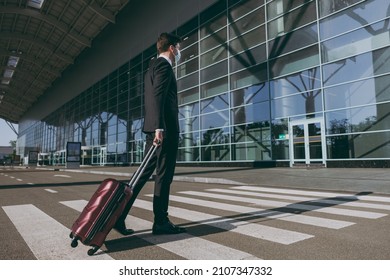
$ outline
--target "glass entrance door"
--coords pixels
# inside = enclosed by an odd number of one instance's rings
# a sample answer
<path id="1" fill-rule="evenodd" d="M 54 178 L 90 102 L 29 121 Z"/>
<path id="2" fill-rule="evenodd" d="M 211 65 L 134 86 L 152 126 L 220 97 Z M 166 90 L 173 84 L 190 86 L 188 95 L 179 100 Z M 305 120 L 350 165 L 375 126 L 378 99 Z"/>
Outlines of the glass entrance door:
<path id="1" fill-rule="evenodd" d="M 107 147 L 101 147 L 100 154 L 100 164 L 101 166 L 105 166 L 106 165 L 107 153 Z"/>
<path id="2" fill-rule="evenodd" d="M 307 119 L 301 120 L 291 121 L 289 125 L 290 153 L 290 166 L 303 165 L 308 166 L 314 164 L 321 164 L 325 166 L 326 162 L 326 148 L 325 143 L 324 122 L 322 118 L 316 118 L 314 119 Z"/>

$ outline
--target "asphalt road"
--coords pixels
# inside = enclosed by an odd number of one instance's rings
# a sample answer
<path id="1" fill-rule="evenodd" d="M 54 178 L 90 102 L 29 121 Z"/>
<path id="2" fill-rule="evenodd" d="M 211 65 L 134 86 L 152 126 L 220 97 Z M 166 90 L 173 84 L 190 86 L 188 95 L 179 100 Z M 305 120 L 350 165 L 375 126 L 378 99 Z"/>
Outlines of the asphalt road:
<path id="1" fill-rule="evenodd" d="M 233 259 L 298 260 L 351 260 L 390 259 L 390 195 L 361 192 L 362 193 L 329 190 L 284 188 L 255 185 L 248 186 L 174 181 L 171 192 L 170 215 L 172 222 L 187 228 L 187 233 L 173 236 L 152 236 L 151 229 L 153 219 L 152 206 L 153 183 L 149 182 L 140 193 L 135 205 L 126 221 L 128 226 L 135 229 L 135 234 L 126 238 L 114 231 L 109 234 L 106 242 L 94 257 L 87 256 L 88 247 L 81 244 L 76 248 L 71 248 L 69 235 L 72 224 L 99 184 L 107 175 L 90 174 L 28 169 L 16 169 L 0 168 L 0 232 L 2 239 L 0 243 L 0 259 L 5 260 L 93 259 L 140 260 L 184 260 Z M 126 180 L 125 176 L 116 179 Z"/>

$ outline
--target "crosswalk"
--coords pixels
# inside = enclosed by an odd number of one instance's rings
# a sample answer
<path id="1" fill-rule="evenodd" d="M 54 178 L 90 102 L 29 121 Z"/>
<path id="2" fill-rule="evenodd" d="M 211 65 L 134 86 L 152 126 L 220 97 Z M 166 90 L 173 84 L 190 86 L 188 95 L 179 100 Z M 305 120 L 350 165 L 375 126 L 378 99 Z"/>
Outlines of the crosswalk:
<path id="1" fill-rule="evenodd" d="M 301 243 L 318 238 L 316 234 L 319 229 L 331 232 L 341 231 L 364 221 L 382 219 L 390 213 L 390 197 L 365 193 L 349 194 L 344 193 L 250 186 L 230 186 L 197 190 L 186 190 L 173 193 L 170 198 L 171 204 L 169 210 L 169 216 L 185 221 L 186 226 L 207 226 L 249 241 L 267 242 L 281 246 L 288 246 Z M 58 260 L 69 259 L 77 260 L 90 259 L 108 260 L 114 258 L 104 246 L 93 256 L 87 256 L 85 246 L 71 247 L 69 235 L 70 229 L 56 220 L 55 216 L 40 209 L 38 205 L 23 204 L 2 206 L 3 210 L 33 254 L 38 259 L 47 260 L 54 259 Z M 148 218 L 132 215 L 125 221 L 136 231 L 132 238 L 138 238 L 151 245 L 167 251 L 183 259 L 202 260 L 251 260 L 264 258 L 261 252 L 252 252 L 238 246 L 231 246 L 219 240 L 206 238 L 201 235 L 191 234 L 191 230 L 186 233 L 178 235 L 152 235 L 151 230 L 152 224 L 151 219 L 153 206 L 150 198 L 152 194 L 139 196 L 133 207 L 144 213 L 149 213 Z M 80 213 L 87 203 L 85 199 L 58 201 L 58 205 L 67 207 Z M 44 189 L 54 196 L 59 192 Z M 274 224 L 267 221 L 279 222 Z"/>

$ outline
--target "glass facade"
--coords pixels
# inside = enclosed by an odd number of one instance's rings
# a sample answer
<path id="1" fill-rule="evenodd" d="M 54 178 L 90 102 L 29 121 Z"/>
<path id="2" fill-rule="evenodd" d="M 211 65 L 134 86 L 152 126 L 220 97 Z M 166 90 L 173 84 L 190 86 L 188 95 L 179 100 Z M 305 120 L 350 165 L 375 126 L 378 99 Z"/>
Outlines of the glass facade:
<path id="1" fill-rule="evenodd" d="M 261 162 L 274 161 L 292 165 L 302 163 L 308 164 L 315 163 L 328 164 L 334 161 L 373 160 L 390 160 L 390 17 L 388 0 L 246 0 L 222 0 L 173 31 L 183 38 L 181 62 L 175 67 L 178 81 L 179 115 L 181 129 L 178 162 Z M 140 162 L 143 155 L 144 136 L 142 132 L 143 112 L 143 79 L 150 59 L 157 54 L 153 45 L 114 71 L 69 102 L 39 122 L 19 124 L 18 154 L 27 154 L 30 149 L 49 155 L 51 164 L 63 164 L 66 142 L 81 142 L 83 147 L 83 165 L 127 164 Z"/>

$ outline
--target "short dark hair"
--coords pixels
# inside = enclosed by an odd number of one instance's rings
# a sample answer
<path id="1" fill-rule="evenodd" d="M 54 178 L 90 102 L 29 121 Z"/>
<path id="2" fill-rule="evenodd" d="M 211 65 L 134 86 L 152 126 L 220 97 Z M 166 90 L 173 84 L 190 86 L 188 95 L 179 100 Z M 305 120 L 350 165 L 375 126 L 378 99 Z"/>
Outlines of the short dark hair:
<path id="1" fill-rule="evenodd" d="M 171 45 L 175 46 L 179 43 L 181 42 L 181 38 L 175 34 L 169 33 L 163 32 L 165 33 L 161 33 L 157 41 L 157 48 L 158 54 L 159 54 L 168 50 Z"/>

